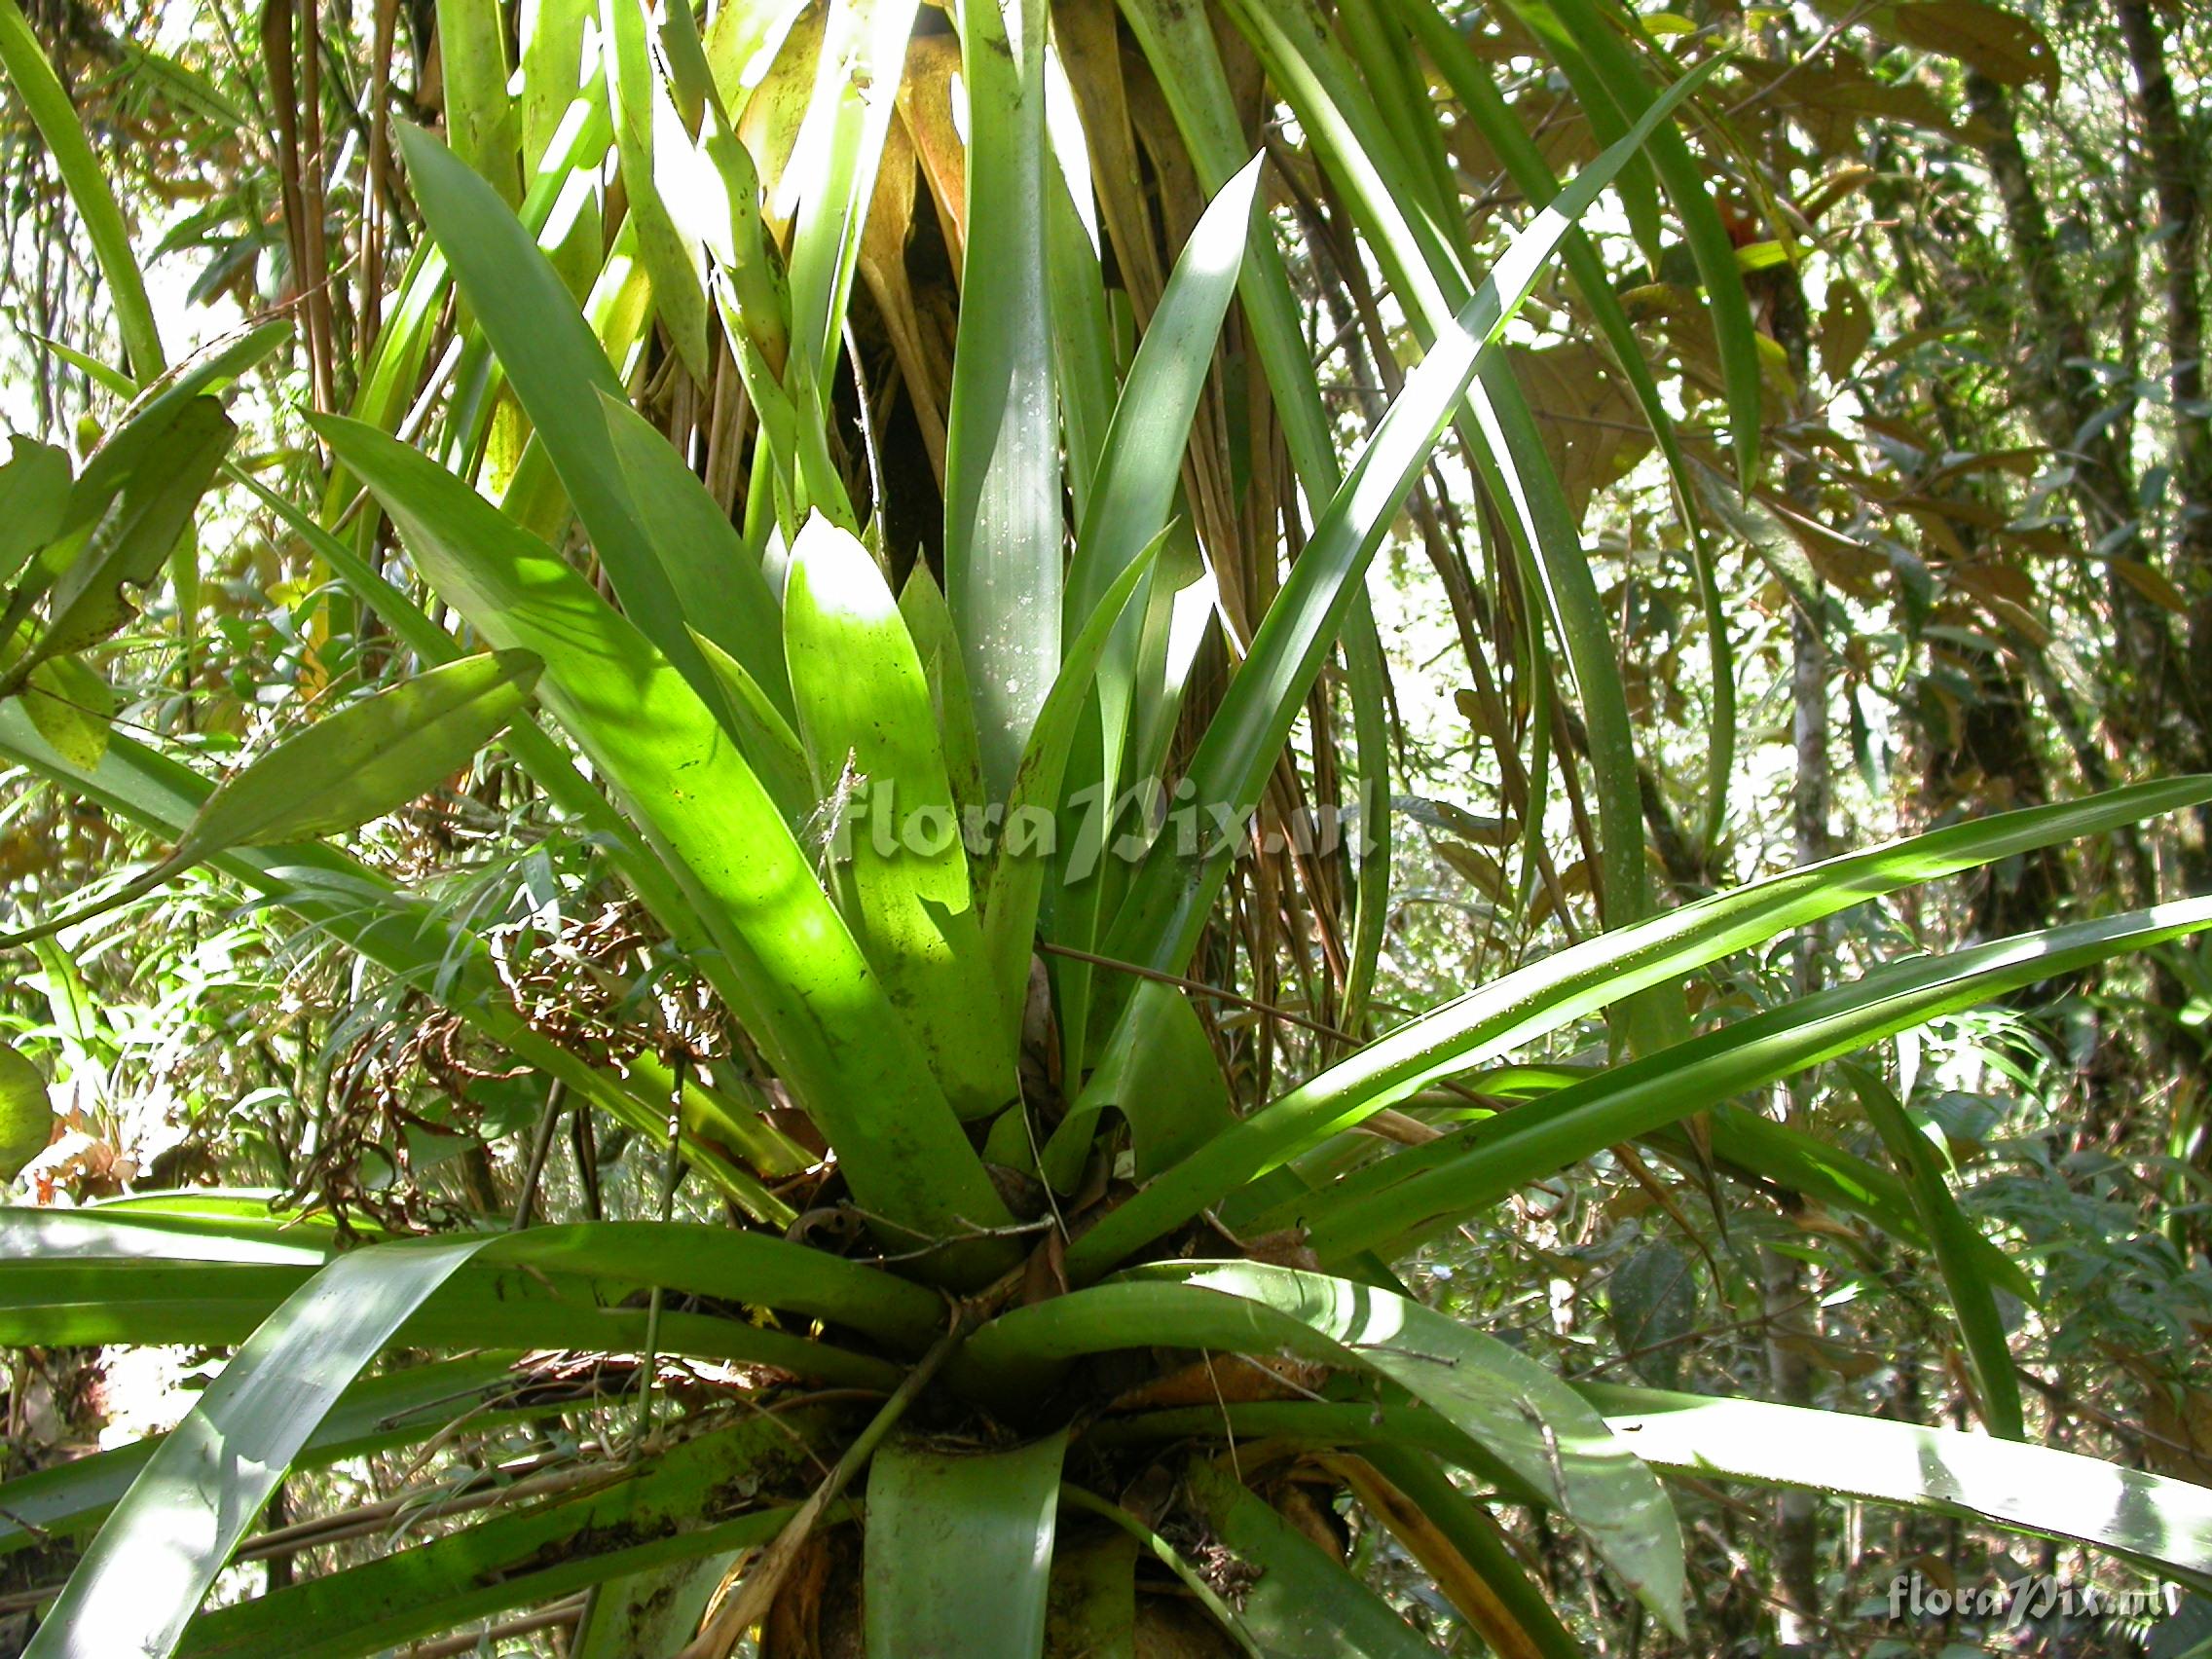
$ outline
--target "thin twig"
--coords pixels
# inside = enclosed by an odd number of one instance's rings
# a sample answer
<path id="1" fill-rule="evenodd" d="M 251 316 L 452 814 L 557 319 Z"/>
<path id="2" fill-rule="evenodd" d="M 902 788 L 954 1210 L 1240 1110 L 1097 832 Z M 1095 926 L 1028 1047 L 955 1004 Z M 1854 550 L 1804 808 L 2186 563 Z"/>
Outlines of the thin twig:
<path id="1" fill-rule="evenodd" d="M 1183 988 L 1191 993 L 1225 1002 L 1350 1044 L 1361 1040 L 1331 1025 L 1213 985 L 1133 963 L 1042 940 L 1038 947 L 1045 953 L 1079 961 Z"/>

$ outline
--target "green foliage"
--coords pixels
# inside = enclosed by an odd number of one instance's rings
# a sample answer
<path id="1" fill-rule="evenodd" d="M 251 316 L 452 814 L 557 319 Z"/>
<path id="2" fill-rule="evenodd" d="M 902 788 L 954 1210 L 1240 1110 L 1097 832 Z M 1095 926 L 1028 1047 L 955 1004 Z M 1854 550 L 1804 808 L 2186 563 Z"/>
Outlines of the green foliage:
<path id="1" fill-rule="evenodd" d="M 2163 1164 L 2174 1231 L 2131 1235 L 2043 1151 L 1993 1177 L 1915 1087 L 1919 1032 L 2045 984 L 2120 983 L 2148 951 L 2188 990 L 2212 897 L 2172 897 L 2145 854 L 2128 909 L 2057 894 L 2055 869 L 2212 801 L 2212 747 L 2160 749 L 2161 781 L 2120 784 L 2085 737 L 2080 798 L 2023 786 L 2011 811 L 1920 813 L 1921 832 L 1827 857 L 1829 640 L 1866 791 L 1879 786 L 1862 695 L 1925 724 L 1952 781 L 1998 765 L 1991 724 L 2034 640 L 2014 555 L 2049 527 L 1960 493 L 2006 453 L 1880 428 L 1918 459 L 1877 486 L 1818 406 L 1926 366 L 1942 327 L 1869 347 L 1863 291 L 1831 284 L 1815 390 L 1805 280 L 1850 181 L 1795 192 L 1788 128 L 1910 115 L 1919 81 L 1771 62 L 1728 25 L 1565 0 L 1465 19 L 1412 0 L 964 4 L 689 9 L 441 6 L 443 139 L 387 117 L 395 44 L 315 39 L 235 99 L 178 70 L 175 96 L 234 126 L 268 99 L 312 400 L 304 430 L 245 384 L 290 335 L 264 322 L 167 372 L 116 193 L 28 22 L 0 0 L 0 63 L 55 156 L 103 269 L 134 381 L 71 346 L 59 360 L 133 397 L 83 457 L 18 438 L 0 471 L 0 754 L 79 810 L 115 815 L 170 849 L 121 879 L 123 840 L 43 867 L 95 896 L 0 941 L 39 949 L 41 1014 L 3 1007 L 77 1092 L 119 1064 L 129 1023 L 97 1003 L 159 946 L 126 907 L 194 869 L 256 906 L 191 947 L 267 961 L 284 992 L 240 1031 L 313 1140 L 265 1137 L 289 1192 L 186 1191 L 0 1212 L 0 1341 L 29 1352 L 136 1344 L 237 1348 L 163 1437 L 0 1484 L 0 1550 L 61 1574 L 26 1652 L 365 1654 L 528 1608 L 575 1616 L 578 1652 L 826 1651 L 839 1608 L 870 1656 L 1162 1651 L 1173 1619 L 1199 1652 L 1571 1652 L 1560 1558 L 1587 1571 L 1593 1619 L 1716 1652 L 1686 1509 L 1713 1479 L 1793 1488 L 2087 1542 L 2146 1568 L 2212 1579 L 2212 1524 L 2197 1488 L 2035 1445 L 2010 1302 L 2080 1308 L 2112 1272 L 2116 1310 L 2067 1341 L 2181 1339 L 2198 1312 L 2200 1095 L 2184 1089 Z M 1910 1301 L 1991 1437 L 1756 1400 L 1700 1372 L 1707 1305 L 1760 1332 L 1767 1372 L 1874 1373 L 1787 1299 L 1811 1274 L 1886 1317 Z M 1379 618 L 1418 543 L 1441 581 L 1467 679 L 1442 750 L 1495 770 L 1496 814 L 1426 798 L 1438 716 L 1389 665 Z M 387 1451 L 424 1466 L 460 1449 L 465 1500 L 401 1548 L 288 1530 L 270 1510 Z M 2049 73 L 2050 46 L 2026 20 L 1984 7 L 1887 7 L 1842 24 L 2014 86 Z M 1796 756 L 1789 867 L 1760 863 L 1738 740 L 1787 708 Z M 2144 674 L 2202 596 L 2121 553 L 2122 525 L 2100 544 Z M 55 1136 L 43 1069 L 0 1048 L 0 1169 L 12 1176 Z M 324 75 L 370 76 L 359 179 L 317 153 Z M 1972 927 L 1908 932 L 1882 901 L 1956 875 L 1980 881 Z M 1666 1394 L 1591 1382 L 1570 1307 L 1601 1283 L 1612 1354 Z M 1456 932 L 1422 931 L 1401 830 L 1434 830 Z M 1662 506 L 1619 506 L 1620 559 L 1581 518 L 1647 447 Z M 316 1567 L 203 1612 L 227 1568 L 337 1544 Z M 1493 1515 L 1556 1518 L 1538 1584 Z M 402 270 L 390 250 L 395 155 L 423 224 Z M 1692 785 L 1658 776 L 1677 728 L 1707 745 Z M 1684 644 L 1702 628 L 1704 719 L 1680 705 Z M 2131 1355 L 2189 1433 L 2189 1380 Z M 1904 672 L 1852 633 L 1889 606 Z M 509 1429 L 537 1436 L 514 1483 L 491 1452 Z M 1960 618 L 1970 597 L 2009 630 L 2002 656 Z M 1352 800 L 1356 845 L 1306 835 Z M 1880 499 L 1836 529 L 1823 491 Z M 263 571 L 228 545 L 281 526 Z"/>

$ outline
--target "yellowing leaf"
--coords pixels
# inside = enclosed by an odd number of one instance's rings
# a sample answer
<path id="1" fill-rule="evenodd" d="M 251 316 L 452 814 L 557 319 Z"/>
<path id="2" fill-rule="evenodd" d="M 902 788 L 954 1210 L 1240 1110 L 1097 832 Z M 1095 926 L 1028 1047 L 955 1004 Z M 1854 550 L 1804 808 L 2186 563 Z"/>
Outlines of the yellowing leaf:
<path id="1" fill-rule="evenodd" d="M 42 664 L 32 671 L 23 690 L 25 711 L 35 727 L 69 763 L 89 771 L 97 766 L 107 748 L 114 704 L 113 693 L 103 679 L 77 657 L 59 657 Z"/>

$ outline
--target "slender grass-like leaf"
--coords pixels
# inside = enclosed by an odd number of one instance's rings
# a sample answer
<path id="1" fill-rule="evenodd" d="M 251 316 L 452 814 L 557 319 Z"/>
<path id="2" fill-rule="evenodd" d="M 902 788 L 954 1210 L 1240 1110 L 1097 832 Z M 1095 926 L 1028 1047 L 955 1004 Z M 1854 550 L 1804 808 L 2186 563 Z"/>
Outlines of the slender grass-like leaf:
<path id="1" fill-rule="evenodd" d="M 1705 178 L 1680 132 L 1671 125 L 1654 134 L 1649 160 L 1665 185 L 1706 291 L 1720 357 L 1738 484 L 1748 492 L 1758 468 L 1761 440 L 1761 390 L 1757 330 L 1731 240 L 1707 190 Z M 1541 39 L 1570 75 L 1586 61 L 1585 87 L 1594 81 L 1597 94 L 1583 98 L 1583 111 L 1600 132 L 1641 116 L 1654 94 L 1618 31 L 1591 0 L 1508 0 L 1509 9 Z"/>
<path id="2" fill-rule="evenodd" d="M 1471 1159 L 1454 1161 L 1340 1210 L 1317 1198 L 1311 1242 L 1324 1259 L 1382 1244 L 1449 1217 L 1464 1215 L 1597 1152 L 1937 1016 L 2098 961 L 2212 927 L 2212 897 L 2017 937 L 1945 955 L 1893 963 L 1851 982 L 1749 1018 L 1595 1078 L 1512 1114 L 1511 1127 Z"/>
<path id="3" fill-rule="evenodd" d="M 1186 243 L 1137 349 L 1106 436 L 1069 573 L 1067 596 L 1070 639 L 1094 612 L 1122 571 L 1163 530 L 1169 516 L 1194 417 L 1211 361 L 1212 349 L 1243 270 L 1263 159 L 1256 156 L 1215 196 Z"/>
<path id="4" fill-rule="evenodd" d="M 1367 442 L 1259 626 L 1246 661 L 1232 682 L 1188 768 L 1196 798 L 1206 811 L 1224 811 L 1239 823 L 1256 808 L 1266 779 L 1391 522 L 1476 374 L 1482 355 L 1530 292 L 1565 231 L 1590 204 L 1672 105 L 1662 99 L 1633 133 L 1591 165 L 1517 238 L 1484 284 L 1412 375 Z M 1108 938 L 1106 954 L 1164 971 L 1178 971 L 1187 960 L 1231 863 L 1227 845 L 1194 860 L 1163 839 L 1148 852 Z"/>
<path id="5" fill-rule="evenodd" d="M 1648 985 L 1677 978 L 1714 960 L 1889 892 L 2043 846 L 2099 833 L 2212 798 L 2212 778 L 2194 777 L 2118 790 L 2078 802 L 2002 814 L 1816 864 L 1576 944 L 1415 1019 L 1271 1104 L 1119 1206 L 1069 1247 L 1069 1271 L 1079 1281 L 1107 1271 L 1135 1249 L 1278 1163 L 1439 1079 L 1475 1066 Z"/>
<path id="6" fill-rule="evenodd" d="M 2009 1440 L 2026 1440 L 2021 1392 L 2001 1315 L 1975 1247 L 1986 1243 L 1952 1196 L 1934 1147 L 1906 1114 L 1905 1109 L 1881 1079 L 1862 1066 L 1847 1063 L 1838 1067 L 1902 1176 L 1930 1241 L 1960 1324 L 1963 1346 L 1979 1394 L 1983 1419 L 1992 1433 Z"/>

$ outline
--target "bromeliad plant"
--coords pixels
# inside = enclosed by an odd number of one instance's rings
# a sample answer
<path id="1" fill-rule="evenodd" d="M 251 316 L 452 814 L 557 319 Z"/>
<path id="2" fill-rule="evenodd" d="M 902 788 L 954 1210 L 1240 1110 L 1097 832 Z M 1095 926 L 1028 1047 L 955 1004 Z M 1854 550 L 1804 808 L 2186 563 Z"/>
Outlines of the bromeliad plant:
<path id="1" fill-rule="evenodd" d="M 1660 1474 L 1674 1468 L 1962 1513 L 2212 1576 L 2212 1506 L 2200 1491 L 2030 1446 L 1991 1286 L 2026 1282 L 1966 1221 L 1897 1104 L 1863 1080 L 1895 1174 L 1729 1103 L 1746 1092 L 2013 988 L 2212 926 L 2204 899 L 1920 958 L 1694 1036 L 1680 987 L 1704 966 L 1898 889 L 2212 799 L 2212 780 L 2149 785 L 1948 829 L 1659 912 L 1646 896 L 1633 751 L 1603 609 L 1532 421 L 1494 347 L 1558 253 L 1679 467 L 1665 411 L 1575 220 L 1611 185 L 1641 226 L 1665 184 L 1709 284 L 1744 478 L 1756 467 L 1758 363 L 1732 260 L 1673 121 L 1702 75 L 1654 93 L 1614 19 L 1582 3 L 1511 8 L 1568 68 L 1607 147 L 1563 189 L 1502 113 L 1464 40 L 1421 5 L 1229 4 L 1225 13 L 1326 167 L 1425 352 L 1342 474 L 1211 28 L 1197 9 L 1136 0 L 1124 10 L 1210 199 L 1122 364 L 1104 276 L 1045 110 L 1068 71 L 1100 152 L 1096 12 L 1018 4 L 961 8 L 956 45 L 899 3 L 660 15 L 609 0 L 587 56 L 581 7 L 538 7 L 515 132 L 497 8 L 442 9 L 452 149 L 410 129 L 399 143 L 428 232 L 365 362 L 351 415 L 312 419 L 332 466 L 321 512 L 261 494 L 416 665 L 213 788 L 192 767 L 103 726 L 83 652 L 129 618 L 123 586 L 154 581 L 231 442 L 223 387 L 276 341 L 267 330 L 166 376 L 147 313 L 131 354 L 143 395 L 80 475 L 55 452 L 19 450 L 6 472 L 16 541 L 0 751 L 176 842 L 132 893 L 202 862 L 336 938 L 728 1202 L 730 1225 L 638 1219 L 479 1227 L 342 1245 L 330 1222 L 211 1193 L 0 1219 L 0 1341 L 240 1346 L 173 1433 L 0 1487 L 0 1550 L 85 1544 L 30 1652 L 359 1655 L 593 1590 L 571 1654 L 781 1654 L 1424 1653 L 1428 1645 L 1272 1495 L 1294 1461 L 1394 1532 L 1493 1652 L 1561 1655 L 1576 1646 L 1487 1515 L 1497 1501 L 1554 1511 L 1661 1622 L 1684 1628 L 1684 1547 Z M 1950 1286 L 1988 1437 L 1700 1396 L 1582 1388 L 1408 1295 L 1390 1263 L 1536 1180 L 1630 1141 L 1702 1168 L 1776 1182 L 1935 1252 Z M 1588 719 L 1609 928 L 1365 1041 L 1388 874 L 1381 663 L 1362 587 L 1409 490 L 1455 428 L 1565 655 Z M 320 841 L 435 788 L 503 730 L 502 749 L 650 916 L 663 972 L 696 987 L 742 1042 L 618 1066 L 526 1018 L 469 926 Z M 1230 1087 L 1188 978 L 1255 814 L 1295 818 L 1293 733 L 1340 648 L 1362 773 L 1353 915 L 1333 1025 L 1309 1077 L 1266 1101 Z M 634 1354 L 639 1408 L 569 1466 L 461 1494 L 436 1537 L 201 1615 L 288 1472 L 584 1403 L 590 1375 L 546 1354 Z M 945 397 L 909 430 L 944 504 L 934 563 L 893 543 L 899 455 L 836 407 L 856 270 L 887 292 L 879 173 L 896 129 L 958 229 L 964 283 Z M 1272 599 L 1228 589 L 1216 479 L 1185 461 L 1235 297 L 1307 506 L 1302 546 Z M 1542 208 L 1478 280 L 1457 198 L 1390 77 L 1435 72 Z M 656 322 L 667 372 L 708 384 L 725 349 L 752 415 L 737 519 L 625 394 Z M 1425 1090 L 1613 1010 L 1619 1063 L 1447 1132 L 1417 1115 Z M 577 225 L 610 148 L 628 206 L 605 260 L 577 280 Z M 1198 694 L 1190 640 L 1210 606 L 1237 628 L 1235 674 Z M 448 298 L 458 307 L 434 438 L 410 415 Z M 715 1383 L 653 1410 L 658 1358 L 713 1363 Z M 19 34 L 0 31 L 41 125 L 65 119 Z M 929 342 L 899 339 L 907 394 L 927 404 Z M 1144 1559 L 1181 1581 L 1179 1603 L 1136 1594 Z M 376 1374 L 387 1350 L 458 1354 Z M 381 559 L 381 513 L 413 573 Z M 866 491 L 836 446 L 859 433 Z"/>

